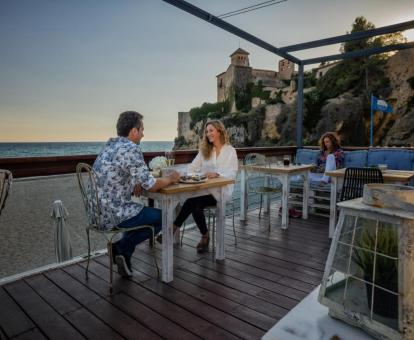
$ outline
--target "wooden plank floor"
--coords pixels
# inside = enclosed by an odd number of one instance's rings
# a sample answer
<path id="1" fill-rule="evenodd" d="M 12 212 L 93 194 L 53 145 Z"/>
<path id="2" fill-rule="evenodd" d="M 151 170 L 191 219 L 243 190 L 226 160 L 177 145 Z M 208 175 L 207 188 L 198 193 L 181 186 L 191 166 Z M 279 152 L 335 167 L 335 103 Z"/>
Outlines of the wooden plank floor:
<path id="1" fill-rule="evenodd" d="M 258 339 L 320 283 L 330 244 L 328 237 L 328 219 L 311 216 L 307 221 L 291 218 L 289 230 L 280 231 L 280 219 L 271 212 L 272 232 L 267 232 L 266 217 L 259 220 L 257 211 L 249 211 L 247 224 L 241 226 L 236 215 L 237 246 L 234 242 L 231 219 L 227 219 L 226 234 L 226 260 L 220 263 L 212 262 L 210 252 L 199 256 L 194 249 L 200 238 L 198 231 L 187 231 L 184 236 L 184 245 L 174 249 L 174 281 L 168 284 L 158 281 L 150 249 L 146 243 L 138 247 L 133 259 L 134 276 L 129 280 L 114 274 L 114 295 L 108 296 L 108 261 L 105 255 L 92 260 L 89 279 L 85 281 L 84 262 L 53 270 L 4 285 L 0 289 L 0 338 L 27 339 L 122 339 L 194 339 L 198 338 L 213 339 Z M 158 262 L 161 263 L 161 251 L 157 251 Z"/>

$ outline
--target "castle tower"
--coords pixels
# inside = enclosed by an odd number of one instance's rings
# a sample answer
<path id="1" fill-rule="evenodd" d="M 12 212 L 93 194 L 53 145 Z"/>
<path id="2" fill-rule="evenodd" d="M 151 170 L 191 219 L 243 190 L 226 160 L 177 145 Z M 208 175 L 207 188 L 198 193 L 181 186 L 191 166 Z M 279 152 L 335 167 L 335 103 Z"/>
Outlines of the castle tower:
<path id="1" fill-rule="evenodd" d="M 249 60 L 248 55 L 250 54 L 246 51 L 240 48 L 237 49 L 237 50 L 230 55 L 231 61 L 231 65 L 238 66 L 244 66 L 249 67 Z"/>
<path id="2" fill-rule="evenodd" d="M 279 61 L 279 76 L 280 78 L 285 80 L 289 80 L 293 77 L 294 73 L 294 63 L 286 59 L 283 59 Z"/>

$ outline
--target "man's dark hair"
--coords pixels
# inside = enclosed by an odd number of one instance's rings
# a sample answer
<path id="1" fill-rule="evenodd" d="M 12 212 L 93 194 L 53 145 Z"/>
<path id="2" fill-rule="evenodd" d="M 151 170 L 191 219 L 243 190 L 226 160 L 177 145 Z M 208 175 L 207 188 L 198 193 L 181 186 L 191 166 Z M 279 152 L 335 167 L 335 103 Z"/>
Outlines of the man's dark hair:
<path id="1" fill-rule="evenodd" d="M 139 129 L 141 127 L 142 123 L 143 116 L 139 113 L 135 111 L 126 111 L 122 113 L 121 113 L 118 119 L 117 124 L 117 132 L 118 136 L 124 137 L 128 136 L 130 131 L 135 127 Z"/>

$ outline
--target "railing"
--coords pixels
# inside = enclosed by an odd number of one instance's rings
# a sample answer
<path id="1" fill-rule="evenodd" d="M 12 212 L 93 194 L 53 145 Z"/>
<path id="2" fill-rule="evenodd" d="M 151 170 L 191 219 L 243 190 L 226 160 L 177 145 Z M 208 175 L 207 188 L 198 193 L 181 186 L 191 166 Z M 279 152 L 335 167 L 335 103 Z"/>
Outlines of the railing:
<path id="1" fill-rule="evenodd" d="M 15 158 L 0 158 L 0 169 L 6 169 L 12 172 L 14 178 L 56 175 L 74 173 L 78 162 L 84 162 L 92 165 L 97 155 L 78 155 L 76 156 L 37 157 Z M 258 152 L 270 156 L 279 157 L 287 154 L 292 155 L 296 152 L 296 147 L 254 147 L 250 148 L 237 148 L 238 159 L 243 159 L 245 155 L 251 152 Z M 198 150 L 184 150 L 180 151 L 175 151 L 175 160 L 176 164 L 182 164 L 191 162 L 197 154 Z M 144 158 L 147 163 L 156 156 L 164 155 L 164 152 L 144 152 Z"/>

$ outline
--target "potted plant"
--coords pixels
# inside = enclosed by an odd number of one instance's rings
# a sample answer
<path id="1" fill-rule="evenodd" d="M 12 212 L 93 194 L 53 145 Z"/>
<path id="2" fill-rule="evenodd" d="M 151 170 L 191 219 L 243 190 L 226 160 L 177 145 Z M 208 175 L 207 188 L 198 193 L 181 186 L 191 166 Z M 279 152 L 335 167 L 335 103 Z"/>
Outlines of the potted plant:
<path id="1" fill-rule="evenodd" d="M 373 312 L 378 315 L 394 319 L 398 318 L 398 295 L 391 293 L 383 289 L 398 293 L 398 254 L 398 243 L 397 230 L 385 226 L 380 223 L 377 228 L 365 227 L 355 245 L 352 258 L 361 270 L 365 281 L 366 281 L 368 307 L 371 308 L 372 296 L 372 289 L 374 286 L 374 297 Z M 376 257 L 374 252 L 376 249 Z M 385 289 L 377 288 L 381 287 Z"/>

